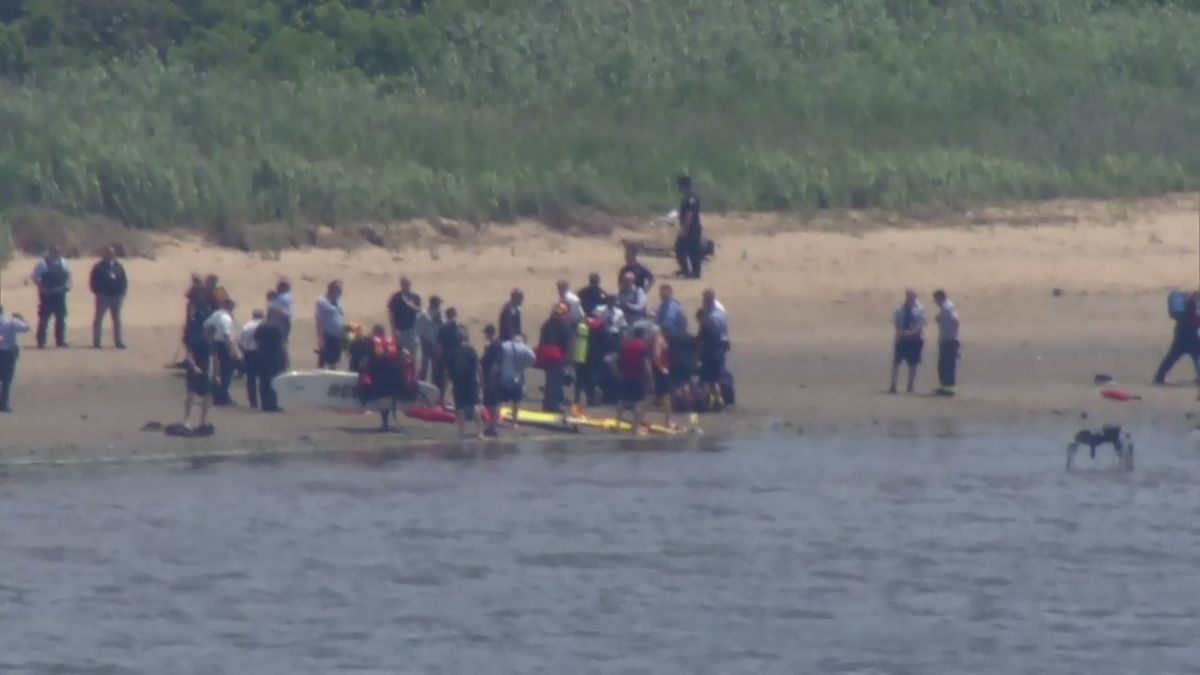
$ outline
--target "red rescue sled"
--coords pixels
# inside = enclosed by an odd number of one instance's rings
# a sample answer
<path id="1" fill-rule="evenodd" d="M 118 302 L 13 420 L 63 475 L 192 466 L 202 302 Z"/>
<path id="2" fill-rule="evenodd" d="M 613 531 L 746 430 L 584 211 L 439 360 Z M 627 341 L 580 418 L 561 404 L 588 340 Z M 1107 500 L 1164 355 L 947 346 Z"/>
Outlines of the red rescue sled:
<path id="1" fill-rule="evenodd" d="M 407 417 L 423 421 L 438 423 L 454 423 L 456 420 L 456 414 L 454 410 L 448 407 L 436 406 L 423 406 L 406 409 L 404 413 Z M 486 409 L 480 409 L 481 418 L 486 424 L 490 419 L 490 415 Z"/>

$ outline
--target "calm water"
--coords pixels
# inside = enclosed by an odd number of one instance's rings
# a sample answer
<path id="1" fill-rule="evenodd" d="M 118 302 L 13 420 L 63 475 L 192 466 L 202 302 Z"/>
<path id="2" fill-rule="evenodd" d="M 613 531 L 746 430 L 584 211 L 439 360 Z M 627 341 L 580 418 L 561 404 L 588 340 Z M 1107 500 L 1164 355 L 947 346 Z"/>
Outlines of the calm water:
<path id="1" fill-rule="evenodd" d="M 791 438 L 708 445 L 687 451 L 537 448 L 488 459 L 346 457 L 184 467 L 153 465 L 11 473 L 0 482 L 5 514 L 0 545 L 0 672 L 39 673 L 946 673 L 1179 673 L 1200 671 L 1200 453 L 1191 439 L 1141 439 L 1139 469 L 1130 477 L 1111 472 L 1109 456 L 1073 474 L 1063 473 L 1061 443 L 1042 440 L 811 441 Z"/>

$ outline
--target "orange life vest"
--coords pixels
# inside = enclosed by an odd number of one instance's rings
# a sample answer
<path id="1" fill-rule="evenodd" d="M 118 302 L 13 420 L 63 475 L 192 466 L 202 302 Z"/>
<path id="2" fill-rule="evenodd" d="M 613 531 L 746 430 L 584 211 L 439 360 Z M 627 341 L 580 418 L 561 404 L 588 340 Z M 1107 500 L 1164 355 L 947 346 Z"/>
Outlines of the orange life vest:
<path id="1" fill-rule="evenodd" d="M 398 359 L 400 353 L 400 349 L 395 339 L 387 336 L 374 336 L 371 342 L 372 357 L 375 359 L 382 359 L 393 360 Z"/>

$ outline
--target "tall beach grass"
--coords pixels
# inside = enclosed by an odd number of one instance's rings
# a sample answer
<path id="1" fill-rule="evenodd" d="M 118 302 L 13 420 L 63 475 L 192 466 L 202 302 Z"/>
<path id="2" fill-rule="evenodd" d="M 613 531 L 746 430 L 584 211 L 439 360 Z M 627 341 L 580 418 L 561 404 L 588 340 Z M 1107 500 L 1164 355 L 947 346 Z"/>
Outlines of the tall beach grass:
<path id="1" fill-rule="evenodd" d="M 740 0 L 607 0 L 603 2 L 529 1 L 517 9 L 445 28 L 441 49 L 405 77 L 372 80 L 358 72 L 315 69 L 287 82 L 231 69 L 198 71 L 188 64 L 146 56 L 47 72 L 0 84 L 0 210 L 34 206 L 72 215 L 104 215 L 138 228 L 191 227 L 211 230 L 264 221 L 330 224 L 427 216 L 502 220 L 565 208 L 636 214 L 664 209 L 671 202 L 674 175 L 693 173 L 710 209 L 795 210 L 1077 196 L 1130 196 L 1197 188 L 1200 175 L 1200 12 L 1185 6 L 1072 0 L 940 3 L 893 0 L 751 2 Z"/>

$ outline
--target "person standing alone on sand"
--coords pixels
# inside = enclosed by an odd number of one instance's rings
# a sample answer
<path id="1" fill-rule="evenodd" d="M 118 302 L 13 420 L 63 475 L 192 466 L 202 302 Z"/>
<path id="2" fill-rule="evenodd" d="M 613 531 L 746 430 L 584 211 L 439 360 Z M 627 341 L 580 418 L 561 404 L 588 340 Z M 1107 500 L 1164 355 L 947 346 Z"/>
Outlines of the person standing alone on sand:
<path id="1" fill-rule="evenodd" d="M 345 317 L 340 301 L 343 291 L 341 281 L 335 280 L 328 284 L 326 294 L 317 301 L 315 312 L 317 336 L 318 369 L 336 369 L 341 358 L 345 336 Z"/>
<path id="2" fill-rule="evenodd" d="M 107 246 L 100 261 L 93 267 L 90 276 L 90 289 L 95 297 L 95 311 L 93 323 L 93 348 L 101 349 L 101 334 L 105 315 L 110 313 L 113 329 L 114 344 L 116 349 L 125 349 L 122 337 L 121 310 L 128 287 L 126 272 L 117 258 L 115 246 Z"/>
<path id="3" fill-rule="evenodd" d="M 678 180 L 678 186 L 681 196 L 681 203 L 678 210 L 679 232 L 675 246 L 675 253 L 682 277 L 700 279 L 703 253 L 702 227 L 700 217 L 700 202 L 694 192 L 692 180 L 689 176 L 681 176 Z"/>
<path id="4" fill-rule="evenodd" d="M 19 354 L 18 334 L 30 331 L 30 327 L 20 314 L 6 315 L 0 306 L 0 413 L 10 413 L 10 396 Z"/>
<path id="5" fill-rule="evenodd" d="M 939 396 L 952 397 L 955 392 L 957 364 L 960 352 L 959 331 L 959 317 L 955 307 L 944 291 L 939 289 L 934 292 L 933 299 L 939 311 L 935 318 L 938 328 L 938 360 L 937 367 L 940 387 L 933 392 Z"/>
<path id="6" fill-rule="evenodd" d="M 407 277 L 400 277 L 400 290 L 391 296 L 388 303 L 388 308 L 393 335 L 399 343 L 400 347 L 409 352 L 410 357 L 415 360 L 417 356 L 418 344 L 416 326 L 418 315 L 421 309 L 421 297 L 411 290 L 411 280 Z"/>
<path id="7" fill-rule="evenodd" d="M 498 327 L 500 339 L 505 342 L 511 340 L 516 336 L 522 334 L 522 321 L 521 308 L 524 298 L 523 292 L 519 289 L 514 289 L 510 295 L 510 300 L 503 306 L 499 316 Z"/>
<path id="8" fill-rule="evenodd" d="M 32 274 L 32 279 L 38 290 L 39 297 L 38 320 L 36 338 L 38 349 L 44 349 L 47 341 L 47 328 L 52 316 L 55 323 L 55 341 L 57 347 L 63 348 L 68 346 L 65 338 L 67 310 L 66 297 L 71 288 L 71 272 L 57 245 L 51 245 L 48 250 L 47 255 L 38 262 Z"/>
<path id="9" fill-rule="evenodd" d="M 253 310 L 252 315 L 252 320 L 243 326 L 239 338 L 239 348 L 242 355 L 245 380 L 249 406 L 257 409 L 259 398 L 259 376 L 260 372 L 259 357 L 256 339 L 256 331 L 263 321 L 264 315 L 263 310 Z"/>
<path id="10" fill-rule="evenodd" d="M 924 343 L 923 332 L 926 321 L 925 311 L 917 299 L 917 293 L 909 288 L 906 292 L 904 303 L 894 312 L 893 321 L 895 331 L 893 357 L 890 386 L 888 391 L 891 395 L 897 393 L 897 383 L 901 364 L 907 364 L 908 374 L 906 391 L 911 394 L 914 390 L 917 369 L 921 361 Z"/>

